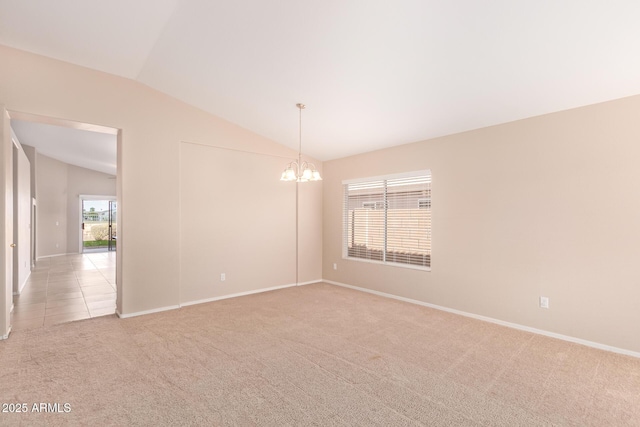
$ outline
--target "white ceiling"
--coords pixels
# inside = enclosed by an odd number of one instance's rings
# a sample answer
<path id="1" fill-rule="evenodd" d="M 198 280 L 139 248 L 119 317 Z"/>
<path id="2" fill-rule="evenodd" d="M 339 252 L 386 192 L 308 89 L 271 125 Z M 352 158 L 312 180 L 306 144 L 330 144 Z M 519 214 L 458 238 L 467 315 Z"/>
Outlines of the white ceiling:
<path id="1" fill-rule="evenodd" d="M 487 3 L 474 0 L 286 0 L 274 1 L 252 0 L 223 1 L 205 0 L 113 0 L 106 2 L 79 0 L 0 0 L 0 43 L 134 79 L 293 148 L 297 148 L 298 118 L 297 101 L 307 104 L 303 119 L 303 151 L 321 160 L 326 160 L 552 112 L 640 93 L 640 0 L 547 0 L 529 1 L 495 0 Z"/>
<path id="2" fill-rule="evenodd" d="M 21 144 L 28 145 L 36 148 L 39 153 L 66 163 L 102 172 L 115 176 L 117 163 L 117 136 L 113 134 L 71 128 L 48 124 L 12 119 L 11 126 Z"/>

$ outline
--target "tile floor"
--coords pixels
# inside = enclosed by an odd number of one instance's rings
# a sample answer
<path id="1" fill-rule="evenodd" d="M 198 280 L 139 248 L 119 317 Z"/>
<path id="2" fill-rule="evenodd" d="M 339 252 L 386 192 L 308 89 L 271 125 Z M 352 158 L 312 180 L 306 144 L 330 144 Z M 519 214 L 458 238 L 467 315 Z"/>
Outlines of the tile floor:
<path id="1" fill-rule="evenodd" d="M 93 252 L 95 253 L 69 255 L 47 258 L 38 261 L 20 295 L 14 295 L 14 309 L 12 313 L 12 331 L 28 329 L 77 320 L 107 315 L 115 313 L 116 288 L 115 281 L 115 252 Z"/>

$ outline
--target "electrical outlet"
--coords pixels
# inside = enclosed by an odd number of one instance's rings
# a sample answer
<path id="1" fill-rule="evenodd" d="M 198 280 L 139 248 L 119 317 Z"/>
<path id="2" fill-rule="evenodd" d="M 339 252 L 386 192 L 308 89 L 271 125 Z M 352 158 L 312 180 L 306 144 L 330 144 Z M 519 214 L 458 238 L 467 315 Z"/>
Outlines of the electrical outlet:
<path id="1" fill-rule="evenodd" d="M 338 269 L 337 264 L 338 263 L 333 263 L 333 269 L 336 270 Z"/>
<path id="2" fill-rule="evenodd" d="M 226 279 L 226 275 L 225 273 L 221 273 L 220 277 L 220 281 L 225 281 Z"/>
<path id="3" fill-rule="evenodd" d="M 539 302 L 541 308 L 549 309 L 549 298 L 544 296 L 541 296 Z"/>

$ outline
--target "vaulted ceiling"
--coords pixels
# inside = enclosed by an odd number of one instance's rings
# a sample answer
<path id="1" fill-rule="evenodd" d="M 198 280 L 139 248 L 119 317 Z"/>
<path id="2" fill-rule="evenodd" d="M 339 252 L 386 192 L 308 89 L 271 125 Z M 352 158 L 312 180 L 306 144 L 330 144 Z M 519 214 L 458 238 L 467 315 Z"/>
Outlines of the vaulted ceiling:
<path id="1" fill-rule="evenodd" d="M 594 103 L 640 93 L 640 2 L 636 0 L 540 0 L 536 1 L 416 0 L 283 0 L 275 1 L 253 0 L 111 0 L 107 2 L 80 0 L 0 0 L 0 44 L 10 46 L 133 79 L 293 148 L 298 148 L 298 101 L 307 104 L 303 119 L 303 151 L 321 160 L 326 160 Z"/>
<path id="2" fill-rule="evenodd" d="M 117 161 L 117 137 L 113 134 L 96 131 L 77 129 L 70 127 L 37 122 L 13 119 L 10 124 L 20 143 L 25 145 L 29 145 L 36 148 L 39 153 L 66 163 L 102 172 L 111 175 L 116 175 Z"/>

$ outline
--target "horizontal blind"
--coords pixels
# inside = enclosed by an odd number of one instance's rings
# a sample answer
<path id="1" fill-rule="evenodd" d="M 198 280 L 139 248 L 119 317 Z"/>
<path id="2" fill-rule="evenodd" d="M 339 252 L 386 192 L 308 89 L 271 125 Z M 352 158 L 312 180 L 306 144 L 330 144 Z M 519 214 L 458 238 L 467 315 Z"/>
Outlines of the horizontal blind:
<path id="1" fill-rule="evenodd" d="M 346 233 L 348 242 L 347 253 L 349 257 L 380 261 L 383 259 L 385 232 L 384 227 L 384 181 L 371 181 L 367 182 L 346 185 L 345 213 L 347 216 L 346 221 L 347 229 Z"/>
<path id="2" fill-rule="evenodd" d="M 430 267 L 431 253 L 431 174 L 423 172 L 418 175 L 399 178 L 381 179 L 344 184 L 344 252 L 347 257 L 390 263 Z"/>
<path id="3" fill-rule="evenodd" d="M 430 267 L 431 243 L 431 208 L 420 208 L 420 200 L 430 200 L 430 176 L 418 176 L 413 178 L 392 179 L 387 181 L 387 237 L 386 258 L 387 262 L 416 265 Z"/>

